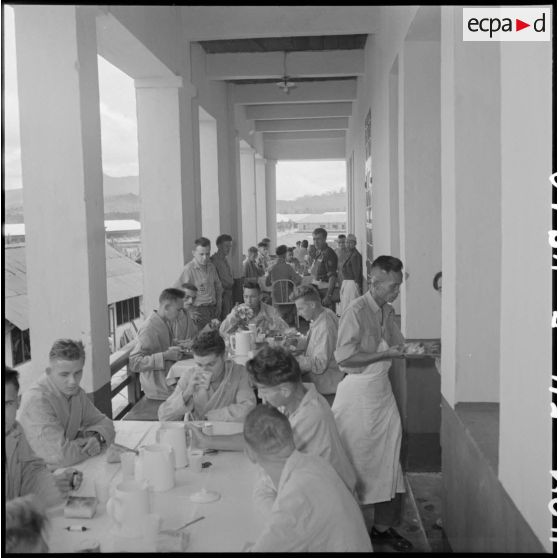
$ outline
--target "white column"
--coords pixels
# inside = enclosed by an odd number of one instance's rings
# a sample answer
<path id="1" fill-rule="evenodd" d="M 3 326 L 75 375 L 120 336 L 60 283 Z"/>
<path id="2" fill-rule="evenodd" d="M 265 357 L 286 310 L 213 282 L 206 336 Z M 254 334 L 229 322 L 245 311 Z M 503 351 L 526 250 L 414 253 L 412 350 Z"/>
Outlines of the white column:
<path id="1" fill-rule="evenodd" d="M 266 185 L 265 161 L 259 154 L 255 154 L 255 168 L 256 190 L 256 202 L 257 238 L 260 240 L 268 235 L 267 226 Z"/>
<path id="2" fill-rule="evenodd" d="M 501 272 L 498 264 L 501 256 L 501 203 L 502 199 L 500 109 L 500 56 L 498 43 L 474 42 L 463 43 L 462 38 L 462 8 L 442 7 L 441 45 L 442 183 L 442 255 L 443 287 L 442 314 L 442 393 L 450 405 L 461 401 L 476 402 L 496 402 L 499 398 L 499 351 L 494 349 L 500 343 L 500 290 Z"/>
<path id="3" fill-rule="evenodd" d="M 256 189 L 255 172 L 255 151 L 241 140 L 240 145 L 240 168 L 241 190 L 242 216 L 242 242 L 243 250 L 246 255 L 249 246 L 256 246 L 260 239 L 257 233 Z"/>
<path id="4" fill-rule="evenodd" d="M 200 107 L 199 129 L 200 155 L 200 177 L 202 234 L 211 240 L 213 248 L 217 237 L 221 233 L 220 218 L 219 171 L 219 162 L 217 139 L 217 125 L 216 120 Z"/>
<path id="5" fill-rule="evenodd" d="M 182 87 L 182 77 L 135 81 L 136 88 L 138 123 L 138 144 L 142 233 L 142 262 L 144 281 L 144 311 L 147 316 L 158 304 L 158 298 L 161 291 L 174 283 L 185 263 L 190 260 L 193 242 L 201 231 L 201 202 L 200 187 L 194 178 L 194 169 L 191 96 L 196 93 L 192 86 Z"/>
<path id="6" fill-rule="evenodd" d="M 266 159 L 265 162 L 265 175 L 266 197 L 267 236 L 271 239 L 271 248 L 274 249 L 277 245 L 277 230 L 276 226 L 277 222 L 276 201 L 276 160 Z"/>
<path id="7" fill-rule="evenodd" d="M 93 392 L 94 403 L 110 416 L 110 380 L 104 223 L 95 10 L 87 7 L 15 5 L 15 18 L 24 202 L 26 232 L 27 287 L 34 374 L 40 375 L 47 363 L 49 350 L 54 340 L 61 337 L 80 339 L 85 343 L 86 357 L 82 385 L 87 392 Z"/>
<path id="8" fill-rule="evenodd" d="M 399 125 L 401 146 L 399 191 L 398 195 L 401 257 L 406 274 L 401 291 L 402 333 L 409 338 L 436 338 L 440 336 L 440 296 L 432 287 L 432 278 L 441 268 L 441 241 L 440 126 L 440 44 L 436 41 L 406 41 L 403 53 L 399 58 L 401 100 L 399 104 L 402 108 Z"/>
<path id="9" fill-rule="evenodd" d="M 552 187 L 548 179 L 552 171 L 552 46 L 550 42 L 501 42 L 501 122 L 502 182 L 501 211 L 502 241 L 501 260 L 492 263 L 501 270 L 500 294 L 500 341 L 492 350 L 500 353 L 500 399 L 499 477 L 504 487 L 547 551 L 552 551 L 548 503 L 552 497 L 552 480 L 549 472 L 552 468 L 550 394 L 552 368 L 552 284 L 550 247 L 548 243 L 548 231 L 553 230 L 551 209 Z M 528 440 L 528 450 L 521 444 L 517 440 Z M 522 489 L 528 481 L 529 490 Z"/>

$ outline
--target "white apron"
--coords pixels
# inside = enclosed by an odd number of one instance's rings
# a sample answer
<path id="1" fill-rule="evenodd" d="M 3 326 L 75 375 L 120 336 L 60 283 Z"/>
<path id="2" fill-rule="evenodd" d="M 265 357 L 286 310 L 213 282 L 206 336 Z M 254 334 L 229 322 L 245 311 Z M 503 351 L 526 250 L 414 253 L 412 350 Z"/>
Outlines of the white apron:
<path id="1" fill-rule="evenodd" d="M 349 374 L 338 384 L 336 396 L 332 408 L 338 430 L 348 455 L 357 473 L 357 482 L 356 489 L 360 504 L 370 504 L 387 501 L 393 498 L 396 492 L 405 492 L 403 476 L 399 461 L 402 432 L 400 417 L 392 391 L 388 375 L 391 361 L 379 361 L 366 367 L 365 371 L 359 374 Z M 376 351 L 380 352 L 388 349 L 388 345 L 383 338 Z"/>
<path id="2" fill-rule="evenodd" d="M 339 315 L 343 315 L 342 314 L 352 301 L 360 296 L 359 288 L 355 280 L 350 280 L 344 279 L 341 285 L 340 292 Z"/>

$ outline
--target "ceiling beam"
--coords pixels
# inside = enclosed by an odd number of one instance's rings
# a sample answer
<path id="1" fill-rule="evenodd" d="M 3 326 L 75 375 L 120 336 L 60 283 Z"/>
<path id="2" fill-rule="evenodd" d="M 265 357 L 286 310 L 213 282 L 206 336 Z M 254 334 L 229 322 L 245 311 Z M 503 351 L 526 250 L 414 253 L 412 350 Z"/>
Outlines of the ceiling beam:
<path id="1" fill-rule="evenodd" d="M 360 34 L 375 33 L 381 24 L 382 6 L 288 6 L 288 9 L 283 6 L 219 6 L 181 6 L 184 35 L 187 40 L 194 41 L 272 37 L 307 36 Z"/>
<path id="2" fill-rule="evenodd" d="M 301 119 L 264 120 L 255 121 L 255 132 L 303 131 L 322 130 L 341 130 L 348 129 L 349 125 L 349 119 L 345 117 L 339 118 L 323 118 Z"/>
<path id="3" fill-rule="evenodd" d="M 280 119 L 303 118 L 342 117 L 347 117 L 352 115 L 352 102 L 340 102 L 338 103 L 294 103 L 259 105 L 246 105 L 246 118 L 253 120 L 263 120 Z"/>
<path id="4" fill-rule="evenodd" d="M 242 85 L 233 85 L 232 99 L 234 104 L 304 103 L 309 102 L 344 102 L 356 100 L 357 80 L 353 80 L 331 80 L 315 82 L 305 82 L 299 83 L 286 94 L 273 83 Z"/>
<path id="5" fill-rule="evenodd" d="M 339 159 L 344 160 L 346 156 L 344 138 L 336 139 L 321 139 L 280 141 L 264 142 L 264 157 L 268 159 L 283 160 L 332 160 Z"/>
<path id="6" fill-rule="evenodd" d="M 281 78 L 285 73 L 284 66 L 284 52 L 275 52 L 230 53 L 208 54 L 206 58 L 206 70 L 208 78 L 213 80 L 264 79 Z M 364 50 L 347 50 L 301 51 L 289 52 L 286 57 L 286 74 L 291 77 L 337 77 L 364 75 Z"/>
<path id="7" fill-rule="evenodd" d="M 293 140 L 327 139 L 343 139 L 347 136 L 345 130 L 321 130 L 316 131 L 303 131 L 281 132 L 269 132 L 263 133 L 263 141 L 266 142 Z"/>

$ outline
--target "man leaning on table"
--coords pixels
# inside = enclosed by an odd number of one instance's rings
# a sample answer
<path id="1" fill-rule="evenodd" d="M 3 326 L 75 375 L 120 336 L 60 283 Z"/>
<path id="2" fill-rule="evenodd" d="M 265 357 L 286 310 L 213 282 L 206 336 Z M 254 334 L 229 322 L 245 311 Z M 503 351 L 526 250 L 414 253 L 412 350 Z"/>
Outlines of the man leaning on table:
<path id="1" fill-rule="evenodd" d="M 261 405 L 249 413 L 244 424 L 244 437 L 247 447 L 246 452 L 250 460 L 260 465 L 274 484 L 277 494 L 270 513 L 262 532 L 255 544 L 245 549 L 254 552 L 371 552 L 372 548 L 360 510 L 353 496 L 327 461 L 321 457 L 301 452 L 296 449 L 293 431 L 287 417 L 271 406 Z"/>
<path id="2" fill-rule="evenodd" d="M 314 383 L 318 391 L 331 406 L 333 402 L 338 385 L 344 375 L 340 370 L 334 356 L 337 341 L 338 329 L 338 319 L 333 311 L 322 306 L 317 289 L 312 285 L 302 285 L 295 290 L 293 296 L 298 314 L 310 323 L 304 353 L 296 358 L 304 375 L 303 379 Z"/>
<path id="3" fill-rule="evenodd" d="M 49 364 L 43 376 L 23 394 L 20 411 L 19 419 L 31 447 L 38 456 L 44 459 L 47 464 L 54 467 L 62 467 L 81 462 L 91 456 L 99 454 L 104 444 L 110 445 L 114 441 L 115 433 L 112 421 L 97 409 L 80 386 L 85 358 L 85 351 L 82 342 L 69 339 L 60 339 L 54 342 L 49 354 Z"/>
<path id="4" fill-rule="evenodd" d="M 250 384 L 248 374 L 243 366 L 225 358 L 225 342 L 218 332 L 212 331 L 197 335 L 192 346 L 194 360 L 186 363 L 173 393 L 158 409 L 159 420 L 181 420 L 186 416 L 191 416 L 195 420 L 206 420 L 237 422 L 242 422 L 247 413 L 256 405 L 256 399 Z M 168 379 L 169 383 L 175 381 L 173 377 Z"/>
<path id="5" fill-rule="evenodd" d="M 214 265 L 210 260 L 211 241 L 205 237 L 201 237 L 195 240 L 195 247 L 192 253 L 193 259 L 185 265 L 179 277 L 173 287 L 180 288 L 183 283 L 193 283 L 198 288 L 195 308 L 200 314 L 198 325 L 200 330 L 213 319 L 219 319 L 221 313 L 223 288 L 216 269 Z"/>
<path id="6" fill-rule="evenodd" d="M 141 386 L 147 399 L 164 400 L 173 392 L 166 383 L 166 375 L 171 366 L 179 359 L 182 353 L 180 347 L 172 345 L 176 330 L 176 322 L 180 312 L 183 308 L 184 291 L 180 289 L 170 288 L 163 290 L 159 297 L 159 308 L 153 312 L 142 324 L 139 331 L 135 346 L 129 357 L 129 368 L 131 372 L 139 373 Z"/>

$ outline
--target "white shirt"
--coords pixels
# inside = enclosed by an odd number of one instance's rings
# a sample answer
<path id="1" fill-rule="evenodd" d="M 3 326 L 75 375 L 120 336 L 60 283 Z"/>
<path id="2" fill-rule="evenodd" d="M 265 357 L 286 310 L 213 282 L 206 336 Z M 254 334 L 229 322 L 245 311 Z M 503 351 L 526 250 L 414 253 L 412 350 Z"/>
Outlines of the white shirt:
<path id="1" fill-rule="evenodd" d="M 295 450 L 288 459 L 282 472 L 275 501 L 265 528 L 256 543 L 250 550 L 254 552 L 372 552 L 372 547 L 359 506 L 353 496 L 327 461 L 320 457 L 301 453 Z"/>

